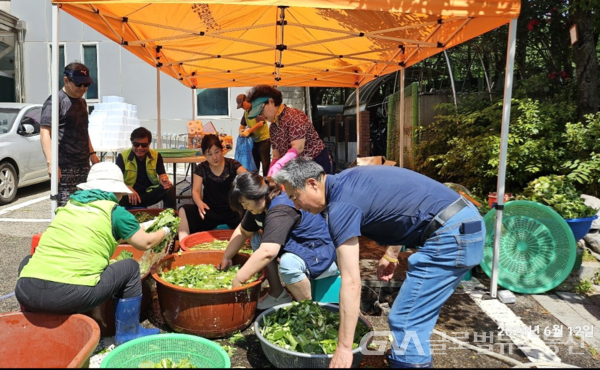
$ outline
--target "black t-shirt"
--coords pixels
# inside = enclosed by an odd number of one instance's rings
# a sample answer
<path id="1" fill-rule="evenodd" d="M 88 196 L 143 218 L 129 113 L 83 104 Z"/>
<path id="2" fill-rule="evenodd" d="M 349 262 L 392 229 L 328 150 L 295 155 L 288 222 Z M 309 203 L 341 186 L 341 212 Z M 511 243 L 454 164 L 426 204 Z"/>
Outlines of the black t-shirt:
<path id="1" fill-rule="evenodd" d="M 59 119 L 58 138 L 59 146 L 58 150 L 59 156 L 59 167 L 84 167 L 90 165 L 89 156 L 88 114 L 86 101 L 82 98 L 70 98 L 63 90 L 59 90 Z M 47 126 L 51 127 L 52 113 L 52 96 L 50 96 L 43 105 L 40 123 L 41 126 Z"/>
<path id="2" fill-rule="evenodd" d="M 146 167 L 146 162 L 145 158 L 141 160 L 131 152 L 135 158 L 137 166 L 137 175 L 135 184 L 133 186 L 134 190 L 139 193 L 144 193 L 149 187 L 153 185 L 148 177 Z M 156 166 L 157 175 L 159 176 L 166 173 L 163 159 L 160 153 L 158 153 L 157 161 Z M 115 163 L 119 167 L 124 174 L 125 172 L 125 167 L 124 160 L 122 154 L 119 154 Z"/>
<path id="3" fill-rule="evenodd" d="M 229 192 L 233 181 L 237 175 L 237 170 L 242 167 L 241 163 L 233 159 L 225 158 L 225 162 L 223 170 L 220 175 L 216 175 L 211 171 L 209 163 L 205 161 L 196 166 L 194 174 L 202 178 L 202 183 L 204 187 L 202 201 L 208 205 L 210 209 L 221 214 L 225 214 L 232 211 L 229 205 Z"/>
<path id="4" fill-rule="evenodd" d="M 263 229 L 262 242 L 269 243 L 275 243 L 284 246 L 292 229 L 296 227 L 301 221 L 301 216 L 300 212 L 292 207 L 285 205 L 277 205 L 266 212 L 258 215 L 254 215 L 250 212 L 246 211 L 240 225 L 244 230 L 252 232 L 258 231 L 259 229 Z"/>

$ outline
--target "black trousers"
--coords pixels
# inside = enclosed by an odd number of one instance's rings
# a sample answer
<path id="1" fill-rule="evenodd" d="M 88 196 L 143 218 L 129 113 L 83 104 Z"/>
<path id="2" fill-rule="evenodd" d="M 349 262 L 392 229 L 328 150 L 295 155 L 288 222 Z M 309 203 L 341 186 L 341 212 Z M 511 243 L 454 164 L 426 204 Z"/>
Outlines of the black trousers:
<path id="1" fill-rule="evenodd" d="M 179 209 L 183 208 L 185 211 L 185 215 L 188 223 L 190 234 L 197 233 L 197 232 L 213 230 L 218 226 L 222 224 L 227 224 L 231 229 L 235 229 L 241 222 L 241 218 L 237 213 L 232 210 L 225 212 L 216 212 L 211 209 L 207 210 L 203 220 L 201 217 L 196 204 L 184 204 Z"/>
<path id="2" fill-rule="evenodd" d="M 175 209 L 176 205 L 176 190 L 174 184 L 168 189 L 164 189 L 163 185 L 159 185 L 158 187 L 149 192 L 140 192 L 138 193 L 142 201 L 136 205 L 130 203 L 127 195 L 124 196 L 118 204 L 124 207 L 148 207 L 153 205 L 161 201 L 163 201 L 164 208 L 171 208 Z"/>
<path id="3" fill-rule="evenodd" d="M 252 153 L 254 161 L 258 170 L 260 170 L 260 166 L 262 163 L 262 172 L 264 177 L 267 176 L 270 164 L 270 138 L 262 141 L 253 143 Z"/>
<path id="4" fill-rule="evenodd" d="M 115 296 L 119 298 L 130 298 L 140 296 L 142 292 L 141 281 L 138 262 L 132 259 L 125 259 L 109 265 L 101 275 L 100 280 L 96 286 L 89 286 L 61 283 L 34 278 L 19 278 L 15 290 L 15 295 L 19 303 L 29 311 L 62 314 L 84 313 L 90 310 Z M 19 266 L 19 275 L 28 262 L 31 256 L 26 256 Z"/>

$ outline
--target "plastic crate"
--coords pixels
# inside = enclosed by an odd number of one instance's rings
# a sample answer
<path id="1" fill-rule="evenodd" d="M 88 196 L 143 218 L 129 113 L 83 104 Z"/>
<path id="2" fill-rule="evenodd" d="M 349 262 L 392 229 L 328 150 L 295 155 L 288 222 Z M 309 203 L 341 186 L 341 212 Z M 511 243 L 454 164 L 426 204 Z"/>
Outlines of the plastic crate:
<path id="1" fill-rule="evenodd" d="M 25 312 L 8 312 L 0 315 L 0 356 L 3 368 L 80 368 L 89 363 L 89 359 L 99 342 L 100 336 L 100 330 L 97 324 L 90 318 L 80 314 L 68 315 L 60 315 Z"/>
<path id="2" fill-rule="evenodd" d="M 339 294 L 341 286 L 341 276 L 337 275 L 320 279 L 311 279 L 311 288 L 312 300 L 315 301 L 325 303 L 339 303 Z"/>

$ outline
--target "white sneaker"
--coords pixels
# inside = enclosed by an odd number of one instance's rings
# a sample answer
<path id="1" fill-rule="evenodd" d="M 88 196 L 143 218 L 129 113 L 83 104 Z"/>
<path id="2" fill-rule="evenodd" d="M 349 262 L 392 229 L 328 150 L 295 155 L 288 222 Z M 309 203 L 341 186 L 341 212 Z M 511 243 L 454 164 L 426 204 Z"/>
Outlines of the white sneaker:
<path id="1" fill-rule="evenodd" d="M 265 298 L 258 302 L 257 309 L 261 310 L 265 310 L 272 307 L 282 304 L 293 302 L 293 298 L 289 295 L 285 289 L 284 289 L 281 295 L 276 298 L 269 294 Z"/>

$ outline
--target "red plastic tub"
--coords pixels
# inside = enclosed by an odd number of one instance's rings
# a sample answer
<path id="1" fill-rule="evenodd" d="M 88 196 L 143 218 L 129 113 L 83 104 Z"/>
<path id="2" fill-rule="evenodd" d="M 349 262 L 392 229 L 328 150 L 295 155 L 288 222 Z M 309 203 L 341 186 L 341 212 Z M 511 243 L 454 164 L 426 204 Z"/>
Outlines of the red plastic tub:
<path id="1" fill-rule="evenodd" d="M 89 366 L 89 359 L 99 342 L 100 336 L 100 330 L 97 324 L 90 318 L 80 314 L 70 315 L 58 315 L 24 312 L 8 312 L 0 315 L 0 351 L 1 367 L 6 368 L 80 368 Z"/>
<path id="2" fill-rule="evenodd" d="M 196 335 L 206 338 L 220 338 L 229 336 L 248 327 L 254 318 L 262 284 L 266 275 L 266 267 L 257 281 L 234 289 L 204 290 L 185 288 L 167 282 L 159 276 L 159 272 L 165 272 L 184 265 L 212 264 L 217 265 L 221 262 L 224 251 L 189 251 L 180 255 L 174 254 L 168 256 L 163 259 L 152 276 L 156 283 L 158 298 L 163 316 L 168 326 L 177 332 Z M 242 254 L 237 254 L 233 259 L 233 264 L 243 264 L 248 260 L 249 256 Z"/>
<path id="3" fill-rule="evenodd" d="M 179 242 L 181 250 L 186 251 L 190 251 L 190 248 L 198 244 L 209 242 L 213 242 L 215 239 L 220 240 L 229 240 L 233 233 L 234 229 L 228 229 L 224 230 L 213 230 L 200 232 L 188 235 Z"/>

